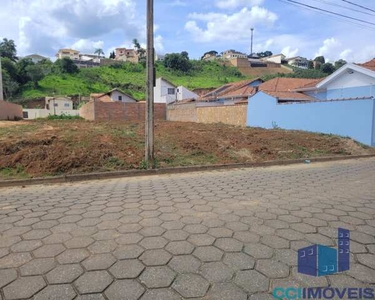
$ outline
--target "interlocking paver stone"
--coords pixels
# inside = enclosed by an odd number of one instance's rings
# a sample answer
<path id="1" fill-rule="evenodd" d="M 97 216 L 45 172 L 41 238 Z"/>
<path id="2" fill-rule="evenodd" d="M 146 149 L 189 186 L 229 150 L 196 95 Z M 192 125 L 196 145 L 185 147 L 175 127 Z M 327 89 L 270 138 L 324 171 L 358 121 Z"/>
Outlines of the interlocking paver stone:
<path id="1" fill-rule="evenodd" d="M 84 261 L 82 263 L 83 267 L 87 270 L 91 271 L 96 270 L 104 270 L 110 268 L 116 261 L 115 257 L 111 254 L 107 253 L 108 254 L 99 254 L 93 255 L 88 258 Z"/>
<path id="2" fill-rule="evenodd" d="M 142 263 L 135 259 L 133 260 L 127 260 L 119 261 L 115 264 L 109 269 L 110 273 L 112 273 L 115 278 L 120 279 L 130 279 L 137 278 L 141 272 L 145 269 L 145 267 Z"/>
<path id="3" fill-rule="evenodd" d="M 71 300 L 75 298 L 76 297 L 76 293 L 71 285 L 65 284 L 63 285 L 51 285 L 47 287 L 40 292 L 35 296 L 34 300 L 58 300 L 62 299 L 67 300 Z"/>
<path id="4" fill-rule="evenodd" d="M 13 269 L 2 269 L 4 270 L 0 270 L 0 288 L 4 287 L 5 286 L 13 281 L 17 279 L 17 271 Z"/>
<path id="5" fill-rule="evenodd" d="M 269 286 L 269 279 L 255 270 L 249 270 L 245 271 L 239 271 L 236 275 L 234 282 L 239 286 L 243 288 L 243 289 L 251 294 L 258 292 L 263 292 L 268 290 Z"/>
<path id="6" fill-rule="evenodd" d="M 195 274 L 180 274 L 176 279 L 172 286 L 181 296 L 187 298 L 200 297 L 204 297 L 206 294 L 209 287 L 209 282 L 202 277 L 202 276 Z"/>
<path id="7" fill-rule="evenodd" d="M 203 264 L 200 270 L 200 274 L 204 277 L 210 282 L 225 282 L 230 281 L 234 273 L 234 271 L 229 267 L 223 263 L 221 262 L 210 262 L 212 263 L 207 263 Z"/>
<path id="8" fill-rule="evenodd" d="M 181 300 L 181 298 L 176 292 L 171 289 L 149 289 L 141 298 L 141 300 Z"/>
<path id="9" fill-rule="evenodd" d="M 274 286 L 325 287 L 330 284 L 334 287 L 366 287 L 375 285 L 375 237 L 375 206 L 374 202 L 375 158 L 339 162 L 317 163 L 313 166 L 299 165 L 254 169 L 242 169 L 136 178 L 120 178 L 102 181 L 20 188 L 4 188 L 0 202 L 0 298 L 31 299 L 63 299 L 88 300 L 117 299 L 203 299 L 241 299 L 260 300 L 273 299 L 272 292 Z M 351 232 L 350 258 L 351 264 L 349 271 L 327 277 L 317 277 L 301 274 L 297 272 L 298 249 L 317 243 L 337 248 L 337 227 L 348 228 Z"/>
<path id="10" fill-rule="evenodd" d="M 54 268 L 56 264 L 54 259 L 52 258 L 43 258 L 41 259 L 35 259 L 27 263 L 20 268 L 21 275 L 23 276 L 40 275 L 44 274 L 48 272 Z"/>
<path id="11" fill-rule="evenodd" d="M 208 299 L 213 300 L 247 300 L 247 294 L 242 290 L 235 285 L 231 283 L 215 283 L 209 292 L 207 296 Z"/>
<path id="12" fill-rule="evenodd" d="M 166 266 L 159 266 L 157 267 L 147 267 L 144 271 L 139 278 L 140 280 L 146 287 L 151 288 L 162 288 L 169 287 L 171 284 L 176 275 L 176 273 Z"/>
<path id="13" fill-rule="evenodd" d="M 44 279 L 40 276 L 31 276 L 29 277 L 22 277 L 13 282 L 5 287 L 3 290 L 6 299 L 19 299 L 30 298 L 46 286 Z"/>
<path id="14" fill-rule="evenodd" d="M 193 273 L 197 272 L 201 265 L 201 263 L 198 259 L 193 256 L 189 255 L 184 255 L 182 256 L 174 256 L 171 260 L 168 265 L 174 270 L 180 273 Z"/>
<path id="15" fill-rule="evenodd" d="M 106 290 L 105 294 L 109 300 L 135 300 L 139 299 L 144 292 L 145 289 L 138 282 L 131 280 L 120 280 L 115 282 Z"/>
<path id="16" fill-rule="evenodd" d="M 61 265 L 55 268 L 46 275 L 47 281 L 51 284 L 56 284 L 71 283 L 80 276 L 83 272 L 83 271 L 82 267 L 78 264 L 72 264 L 68 265 Z"/>
<path id="17" fill-rule="evenodd" d="M 90 272 L 85 273 L 77 279 L 74 283 L 77 289 L 81 294 L 100 293 L 104 291 L 111 283 L 113 280 L 111 276 L 109 275 L 107 271 L 94 271 Z"/>

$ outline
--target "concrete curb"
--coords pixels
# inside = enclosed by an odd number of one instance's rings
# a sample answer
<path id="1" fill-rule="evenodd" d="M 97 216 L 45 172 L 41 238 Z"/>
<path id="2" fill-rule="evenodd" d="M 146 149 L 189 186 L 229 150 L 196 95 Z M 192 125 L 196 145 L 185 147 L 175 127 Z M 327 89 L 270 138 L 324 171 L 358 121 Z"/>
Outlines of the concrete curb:
<path id="1" fill-rule="evenodd" d="M 110 172 L 66 175 L 62 176 L 40 178 L 36 178 L 16 180 L 0 180 L 0 188 L 4 187 L 8 187 L 34 185 L 41 185 L 65 183 L 74 182 L 107 179 L 132 177 L 147 176 L 172 174 L 187 173 L 191 172 L 206 171 L 242 168 L 253 168 L 299 164 L 300 164 L 305 162 L 307 158 L 303 159 L 285 160 L 252 163 L 226 164 L 218 165 L 183 167 L 169 168 L 150 170 L 130 170 Z M 334 161 L 351 160 L 367 158 L 374 158 L 375 154 L 373 155 L 343 156 L 325 157 L 320 157 L 308 159 L 311 163 L 318 162 L 327 162 Z"/>

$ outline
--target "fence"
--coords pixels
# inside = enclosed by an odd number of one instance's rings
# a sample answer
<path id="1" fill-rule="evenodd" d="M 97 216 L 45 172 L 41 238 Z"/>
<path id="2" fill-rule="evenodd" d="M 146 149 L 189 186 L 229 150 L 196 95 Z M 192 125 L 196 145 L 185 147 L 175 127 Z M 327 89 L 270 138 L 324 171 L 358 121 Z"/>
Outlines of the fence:
<path id="1" fill-rule="evenodd" d="M 119 121 L 123 120 L 132 121 L 145 120 L 145 102 L 132 103 L 114 102 L 109 102 L 91 101 L 80 108 L 80 116 L 88 120 L 97 121 Z M 166 105 L 164 104 L 156 103 L 154 106 L 154 113 L 155 119 L 160 120 L 166 120 Z"/>
<path id="2" fill-rule="evenodd" d="M 168 105 L 167 110 L 167 120 L 172 121 L 188 122 L 207 123 L 222 123 L 231 125 L 242 126 L 246 126 L 247 105 L 206 106 L 198 106 L 194 103 L 187 104 L 182 104 Z"/>
<path id="3" fill-rule="evenodd" d="M 15 120 L 22 119 L 23 115 L 22 110 L 22 106 L 15 104 L 7 102 L 0 100 L 0 120 Z"/>

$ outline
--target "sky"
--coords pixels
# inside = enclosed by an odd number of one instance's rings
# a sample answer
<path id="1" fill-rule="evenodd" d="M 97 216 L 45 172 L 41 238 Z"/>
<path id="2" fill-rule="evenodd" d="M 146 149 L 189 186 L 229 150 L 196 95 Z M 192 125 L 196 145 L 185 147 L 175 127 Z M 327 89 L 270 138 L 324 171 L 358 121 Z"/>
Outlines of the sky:
<path id="1" fill-rule="evenodd" d="M 282 53 L 288 57 L 301 56 L 311 59 L 323 54 L 329 62 L 344 59 L 350 62 L 365 62 L 375 57 L 375 25 L 365 24 L 318 12 L 293 5 L 283 0 L 155 0 L 155 49 L 160 54 L 187 51 L 191 58 L 200 58 L 205 52 L 213 50 L 220 52 L 231 49 L 250 54 L 251 34 L 250 28 L 254 28 L 254 51 L 259 52 L 269 50 L 275 54 Z M 146 41 L 146 0 L 1 0 L 0 19 L 0 38 L 12 39 L 16 42 L 19 57 L 35 53 L 53 58 L 60 48 L 71 48 L 86 53 L 94 53 L 96 48 L 102 48 L 107 56 L 117 47 L 132 47 L 132 39 L 137 38 L 143 46 Z M 294 0 L 313 6 L 339 13 L 368 22 L 375 23 L 375 12 L 354 6 L 342 0 Z M 375 1 L 361 0 L 350 1 L 375 10 Z"/>

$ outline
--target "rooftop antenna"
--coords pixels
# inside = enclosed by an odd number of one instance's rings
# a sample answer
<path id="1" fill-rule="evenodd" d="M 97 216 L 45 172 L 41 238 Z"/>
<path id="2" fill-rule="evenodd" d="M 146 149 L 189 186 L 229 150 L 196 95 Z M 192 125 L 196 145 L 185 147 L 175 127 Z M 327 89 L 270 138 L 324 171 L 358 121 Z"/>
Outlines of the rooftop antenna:
<path id="1" fill-rule="evenodd" d="M 254 32 L 254 28 L 251 28 L 251 56 L 253 53 L 253 40 Z"/>

